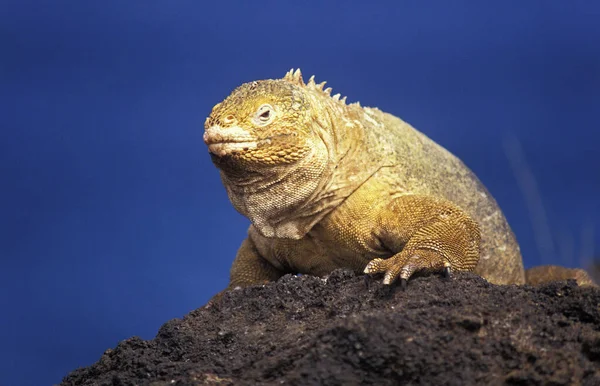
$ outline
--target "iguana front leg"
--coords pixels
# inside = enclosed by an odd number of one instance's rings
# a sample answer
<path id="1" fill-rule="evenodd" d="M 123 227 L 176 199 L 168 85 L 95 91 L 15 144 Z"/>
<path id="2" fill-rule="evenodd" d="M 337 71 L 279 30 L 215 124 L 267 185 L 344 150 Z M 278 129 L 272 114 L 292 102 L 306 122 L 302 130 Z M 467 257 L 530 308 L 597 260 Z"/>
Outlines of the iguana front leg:
<path id="1" fill-rule="evenodd" d="M 230 281 L 228 287 L 230 289 L 239 286 L 246 286 L 275 281 L 285 274 L 260 255 L 251 237 L 247 237 L 243 242 L 238 251 L 230 271 Z"/>
<path id="2" fill-rule="evenodd" d="M 388 207 L 378 211 L 376 223 L 380 224 L 379 238 L 381 243 L 395 254 L 386 259 L 376 258 L 369 262 L 363 272 L 368 273 L 385 273 L 384 284 L 390 284 L 400 277 L 404 284 L 416 271 L 443 271 L 447 269 L 466 271 L 472 271 L 477 265 L 480 254 L 480 232 L 477 223 L 462 210 L 450 202 L 428 196 L 416 195 L 403 195 L 392 200 Z"/>

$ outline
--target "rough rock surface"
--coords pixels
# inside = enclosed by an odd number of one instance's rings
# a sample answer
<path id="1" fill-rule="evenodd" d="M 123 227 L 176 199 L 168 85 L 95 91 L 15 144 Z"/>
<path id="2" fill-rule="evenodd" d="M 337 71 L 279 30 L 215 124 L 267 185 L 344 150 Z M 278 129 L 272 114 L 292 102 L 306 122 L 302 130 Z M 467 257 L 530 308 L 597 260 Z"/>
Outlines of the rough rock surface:
<path id="1" fill-rule="evenodd" d="M 332 385 L 370 384 L 375 385 L 407 384 L 448 385 L 600 385 L 600 289 L 578 287 L 572 282 L 560 282 L 537 288 L 526 286 L 495 286 L 472 274 L 458 273 L 448 280 L 436 276 L 422 277 L 411 280 L 406 290 L 381 286 L 381 278 L 358 277 L 348 271 L 337 270 L 326 279 L 309 276 L 285 276 L 277 282 L 228 292 L 218 301 L 165 324 L 153 340 L 129 339 L 108 351 L 92 366 L 74 371 L 64 378 L 62 385 L 253 385 L 257 384 Z"/>

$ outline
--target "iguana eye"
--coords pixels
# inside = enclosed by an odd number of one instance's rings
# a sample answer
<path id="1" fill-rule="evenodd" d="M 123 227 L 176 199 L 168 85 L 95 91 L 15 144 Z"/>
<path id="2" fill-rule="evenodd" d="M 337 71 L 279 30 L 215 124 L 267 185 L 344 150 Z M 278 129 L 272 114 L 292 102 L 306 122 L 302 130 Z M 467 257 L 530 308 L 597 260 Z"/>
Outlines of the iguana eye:
<path id="1" fill-rule="evenodd" d="M 257 124 L 261 125 L 265 125 L 269 123 L 273 119 L 274 115 L 274 110 L 272 106 L 268 104 L 263 104 L 265 105 L 261 105 L 257 111 L 254 119 Z"/>

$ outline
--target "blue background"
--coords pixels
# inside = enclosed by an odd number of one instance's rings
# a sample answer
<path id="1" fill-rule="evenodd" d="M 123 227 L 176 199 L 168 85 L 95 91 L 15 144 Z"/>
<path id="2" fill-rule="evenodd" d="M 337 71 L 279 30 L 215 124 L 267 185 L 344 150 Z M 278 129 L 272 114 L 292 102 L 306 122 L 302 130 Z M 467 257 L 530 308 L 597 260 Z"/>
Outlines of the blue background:
<path id="1" fill-rule="evenodd" d="M 462 158 L 480 177 L 501 204 L 521 244 L 527 267 L 545 262 L 582 267 L 600 245 L 600 180 L 598 148 L 600 141 L 600 1 L 393 1 L 381 2 L 245 1 L 3 1 L 0 5 L 0 259 L 0 385 L 41 385 L 59 382 L 70 370 L 96 362 L 104 350 L 133 335 L 151 339 L 163 323 L 197 308 L 227 284 L 229 267 L 249 223 L 231 207 L 202 140 L 203 122 L 212 107 L 241 82 L 280 77 L 291 67 L 301 67 L 306 80 L 312 73 L 352 100 L 399 115 Z M 546 210 L 540 218 L 540 201 Z"/>

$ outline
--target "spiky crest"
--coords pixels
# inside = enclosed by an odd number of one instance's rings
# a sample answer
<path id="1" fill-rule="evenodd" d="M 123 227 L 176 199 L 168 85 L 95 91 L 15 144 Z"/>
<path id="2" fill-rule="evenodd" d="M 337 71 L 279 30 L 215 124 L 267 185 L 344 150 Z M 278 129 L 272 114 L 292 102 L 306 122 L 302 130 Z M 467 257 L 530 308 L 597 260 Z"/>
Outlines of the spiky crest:
<path id="1" fill-rule="evenodd" d="M 286 73 L 283 79 L 295 84 L 302 86 L 304 86 L 305 85 L 302 77 L 301 71 L 299 68 L 294 71 L 293 67 L 292 69 Z"/>
<path id="2" fill-rule="evenodd" d="M 307 87 L 322 93 L 330 97 L 334 100 L 343 104 L 346 105 L 346 96 L 342 97 L 339 93 L 332 96 L 331 97 L 332 87 L 324 88 L 326 81 L 317 84 L 315 81 L 315 76 L 313 75 L 311 76 L 306 84 L 304 83 L 300 69 L 295 69 L 291 68 L 285 75 L 283 79 L 294 84 L 301 86 Z"/>

